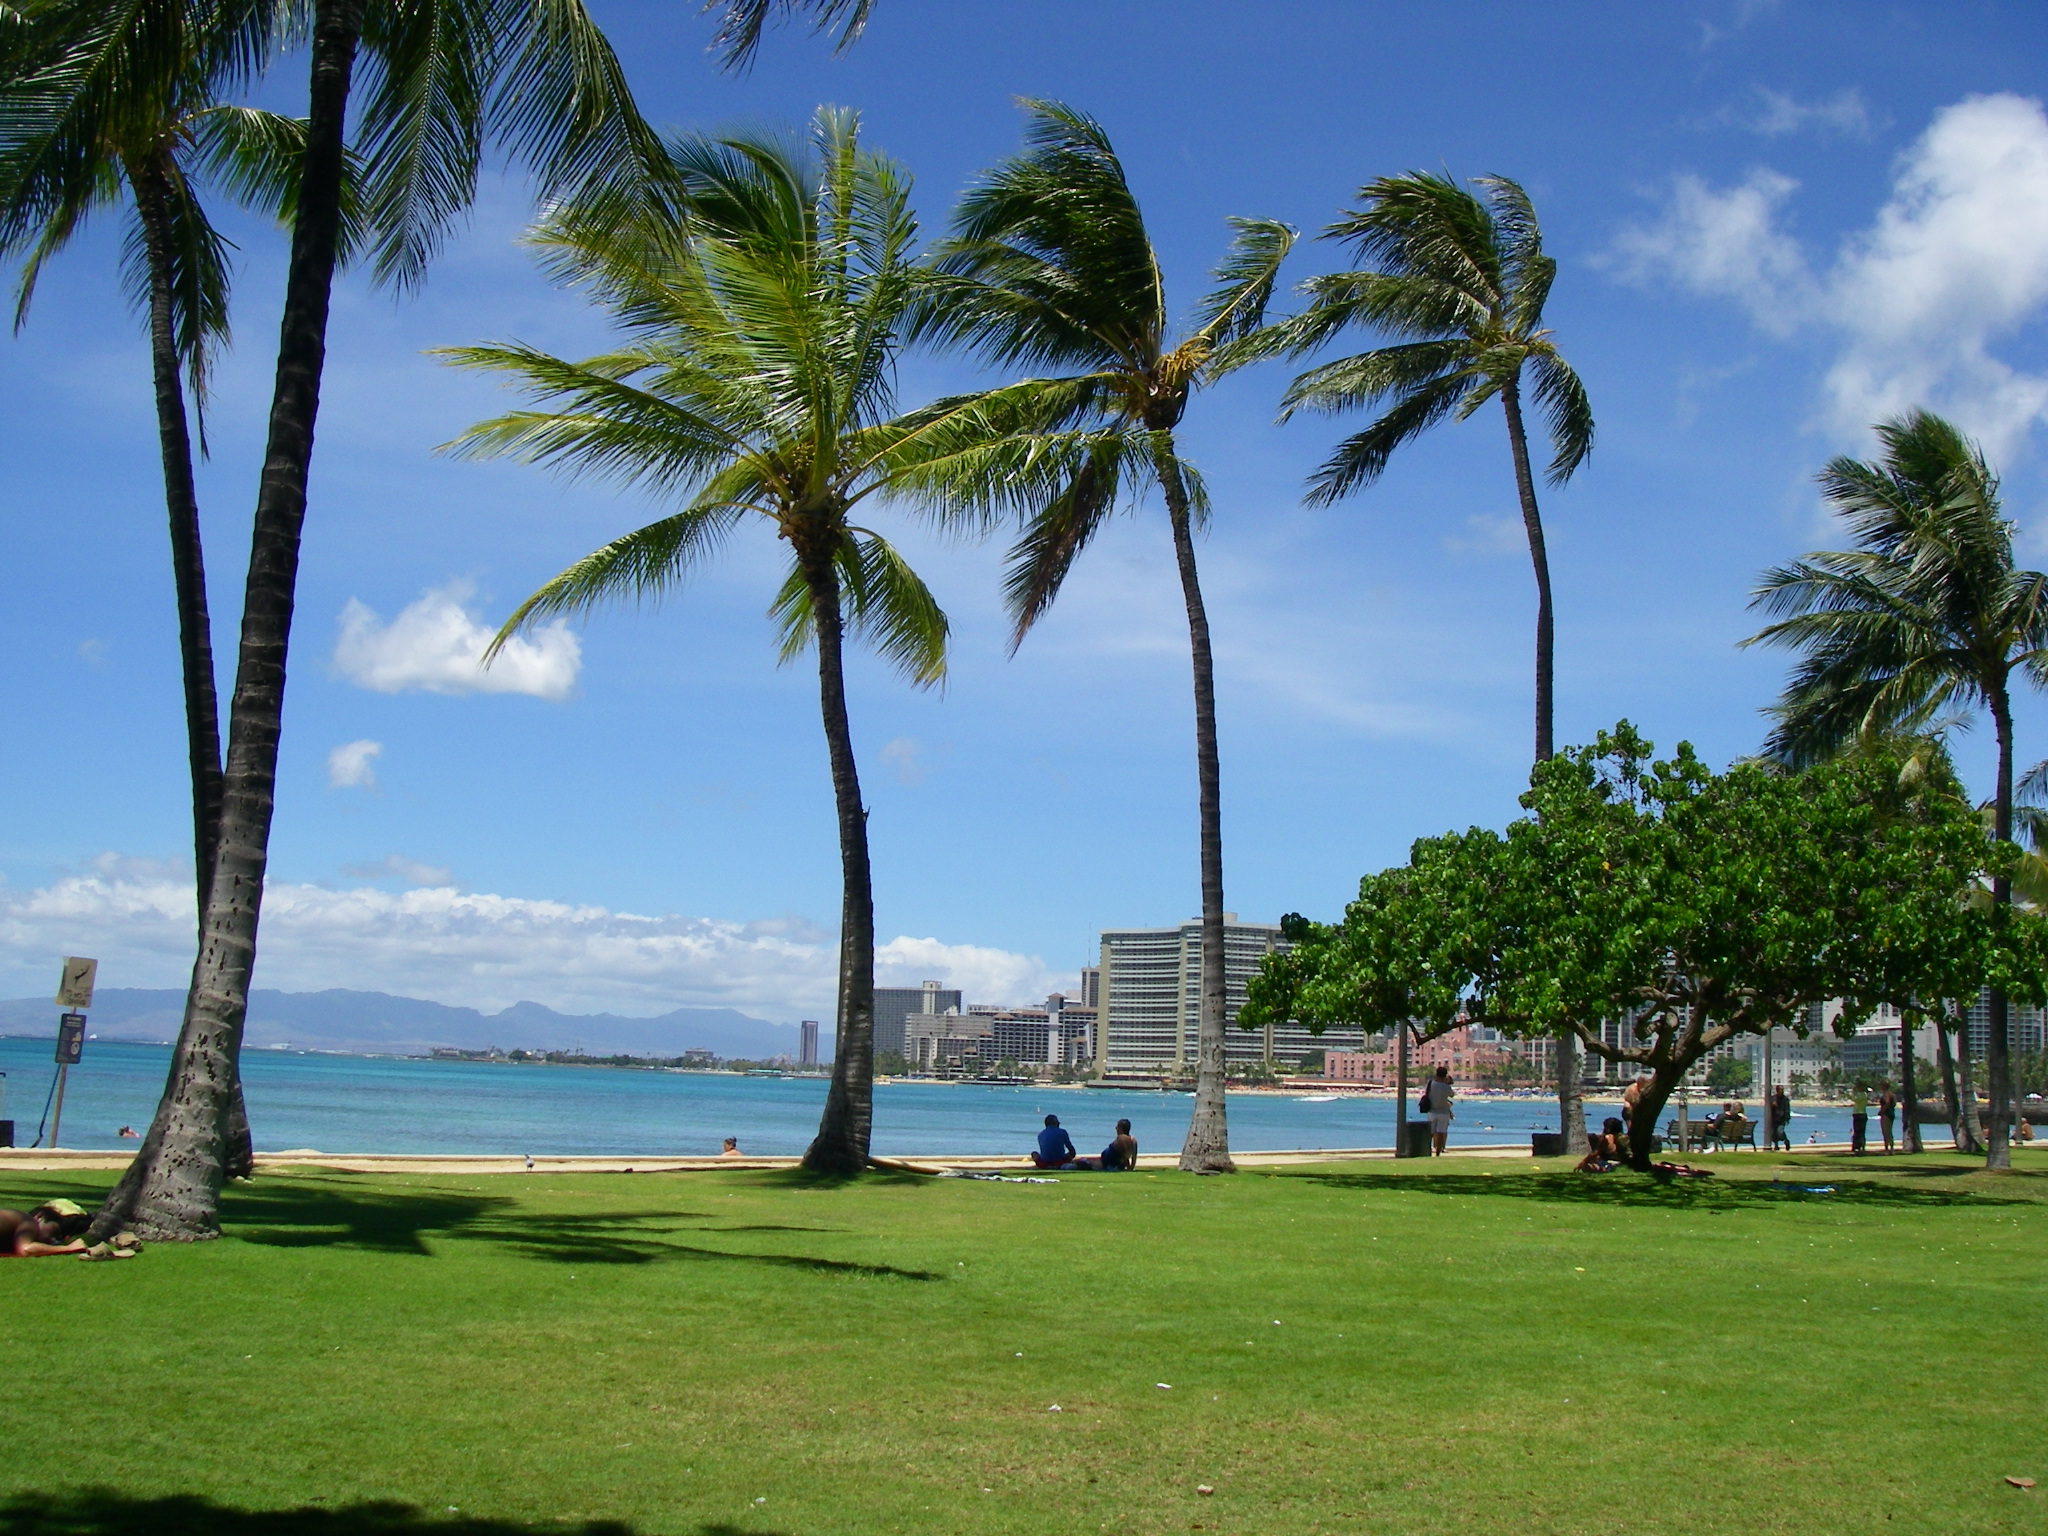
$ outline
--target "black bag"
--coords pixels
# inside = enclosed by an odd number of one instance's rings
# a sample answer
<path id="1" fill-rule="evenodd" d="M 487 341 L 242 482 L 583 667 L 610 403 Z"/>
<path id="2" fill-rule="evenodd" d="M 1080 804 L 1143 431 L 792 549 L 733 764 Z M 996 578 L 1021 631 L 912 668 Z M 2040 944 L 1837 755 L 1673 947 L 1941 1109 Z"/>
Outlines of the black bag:
<path id="1" fill-rule="evenodd" d="M 1429 1100 L 1431 1095 L 1426 1087 L 1417 1099 L 1417 1114 L 1426 1117 L 1431 1113 Z"/>

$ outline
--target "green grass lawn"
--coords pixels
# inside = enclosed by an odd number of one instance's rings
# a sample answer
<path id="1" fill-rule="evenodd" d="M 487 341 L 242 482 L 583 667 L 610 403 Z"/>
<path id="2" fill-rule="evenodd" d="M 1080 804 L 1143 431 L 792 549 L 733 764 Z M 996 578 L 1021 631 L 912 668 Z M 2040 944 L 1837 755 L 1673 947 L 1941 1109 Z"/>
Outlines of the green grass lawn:
<path id="1" fill-rule="evenodd" d="M 1702 1185 L 1577 1176 L 1516 1161 L 1335 1165 L 1203 1180 L 1164 1172 L 1013 1185 L 889 1176 L 825 1187 L 779 1173 L 470 1177 L 267 1176 L 229 1195 L 226 1240 L 95 1266 L 60 1260 L 0 1265 L 0 1330 L 11 1365 L 0 1401 L 0 1536 L 357 1536 L 445 1528 L 471 1536 L 544 1529 L 678 1533 L 1391 1533 L 2048 1532 L 2048 1153 L 2027 1152 L 2012 1175 L 1972 1174 L 1960 1160 L 1726 1156 Z M 91 1200 L 111 1177 L 0 1173 L 0 1206 L 60 1193 Z M 1770 1184 L 1772 1173 L 1838 1188 L 1810 1196 Z"/>

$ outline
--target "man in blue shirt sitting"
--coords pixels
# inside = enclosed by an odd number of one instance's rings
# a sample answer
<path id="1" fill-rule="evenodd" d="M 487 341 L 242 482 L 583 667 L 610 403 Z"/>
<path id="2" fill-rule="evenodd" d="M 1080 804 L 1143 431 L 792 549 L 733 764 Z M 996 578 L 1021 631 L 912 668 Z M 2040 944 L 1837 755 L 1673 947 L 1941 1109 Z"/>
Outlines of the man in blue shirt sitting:
<path id="1" fill-rule="evenodd" d="M 1073 1163 L 1077 1154 L 1068 1132 L 1062 1128 L 1056 1115 L 1048 1114 L 1045 1118 L 1045 1127 L 1038 1135 L 1038 1149 L 1032 1156 L 1033 1164 L 1040 1169 L 1062 1168 Z"/>

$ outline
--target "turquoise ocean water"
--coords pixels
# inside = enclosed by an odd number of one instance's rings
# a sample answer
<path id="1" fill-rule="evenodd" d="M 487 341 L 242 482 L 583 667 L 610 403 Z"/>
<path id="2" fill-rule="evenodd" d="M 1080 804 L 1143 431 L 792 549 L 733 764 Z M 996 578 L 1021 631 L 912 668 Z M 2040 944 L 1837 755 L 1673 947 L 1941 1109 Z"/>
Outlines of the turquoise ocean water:
<path id="1" fill-rule="evenodd" d="M 823 1079 L 767 1078 L 590 1067 L 503 1064 L 255 1050 L 244 1056 L 245 1091 L 258 1150 L 311 1148 L 329 1152 L 678 1156 L 716 1153 L 724 1136 L 736 1136 L 745 1153 L 797 1155 L 814 1133 L 825 1090 Z M 1185 1135 L 1192 1103 L 1186 1094 L 892 1082 L 877 1087 L 873 1146 L 878 1155 L 1026 1152 L 1046 1113 L 1058 1114 L 1084 1153 L 1100 1150 L 1124 1115 L 1146 1153 L 1176 1151 Z M 68 1080 L 60 1144 L 75 1148 L 117 1148 L 122 1125 L 145 1130 L 164 1082 L 169 1050 L 161 1046 L 91 1041 Z M 1394 1116 L 1391 1100 L 1234 1093 L 1228 1108 L 1231 1145 L 1241 1150 L 1391 1146 Z M 1 1117 L 15 1120 L 18 1146 L 33 1142 L 53 1078 L 52 1038 L 0 1037 Z M 1557 1129 L 1554 1101 L 1460 1099 L 1453 1142 L 1527 1145 L 1530 1131 Z M 1848 1116 L 1838 1107 L 1798 1105 L 1791 1139 L 1847 1140 Z M 1588 1103 L 1590 1119 L 1617 1112 L 1612 1105 Z"/>

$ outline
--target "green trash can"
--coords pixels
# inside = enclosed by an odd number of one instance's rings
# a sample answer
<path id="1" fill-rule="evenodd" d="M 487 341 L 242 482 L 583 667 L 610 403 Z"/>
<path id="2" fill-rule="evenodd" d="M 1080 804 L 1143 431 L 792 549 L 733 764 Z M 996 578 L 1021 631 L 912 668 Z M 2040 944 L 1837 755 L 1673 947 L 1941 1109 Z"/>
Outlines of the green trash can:
<path id="1" fill-rule="evenodd" d="M 1540 1131 L 1531 1133 L 1532 1157 L 1553 1157 L 1563 1155 L 1565 1150 L 1563 1132 Z"/>
<path id="2" fill-rule="evenodd" d="M 1425 1158 L 1431 1155 L 1431 1128 L 1429 1120 L 1409 1119 L 1404 1126 L 1404 1139 L 1401 1155 L 1411 1158 Z"/>

